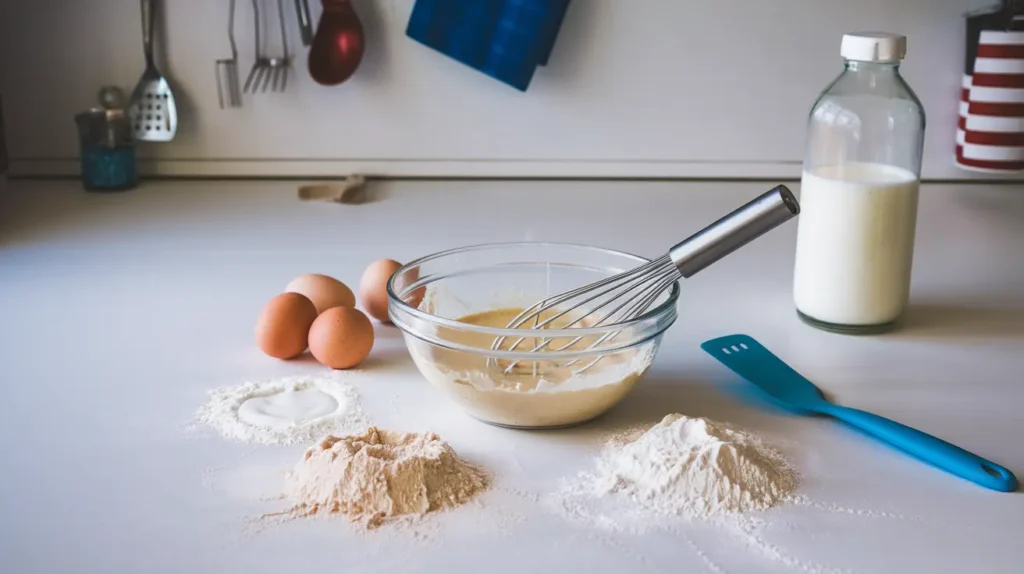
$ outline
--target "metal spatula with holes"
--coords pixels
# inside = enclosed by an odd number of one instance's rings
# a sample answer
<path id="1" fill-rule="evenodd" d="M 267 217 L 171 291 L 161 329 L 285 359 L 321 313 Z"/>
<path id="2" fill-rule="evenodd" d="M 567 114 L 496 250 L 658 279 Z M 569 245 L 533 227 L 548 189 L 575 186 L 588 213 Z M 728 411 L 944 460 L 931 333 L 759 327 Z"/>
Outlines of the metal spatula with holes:
<path id="1" fill-rule="evenodd" d="M 740 376 L 758 387 L 783 407 L 801 414 L 818 414 L 831 416 L 939 468 L 993 490 L 1011 492 L 1017 490 L 1018 482 L 1013 473 L 1003 467 L 938 438 L 874 414 L 838 405 L 827 401 L 819 389 L 750 336 L 739 334 L 709 340 L 701 345 L 702 349 Z"/>
<path id="2" fill-rule="evenodd" d="M 146 66 L 144 72 L 132 93 L 130 113 L 134 138 L 141 141 L 160 142 L 168 142 L 174 139 L 177 127 L 177 111 L 173 94 L 167 81 L 160 72 L 155 63 L 153 50 L 154 12 L 153 0 L 140 0 L 143 34 L 144 53 Z"/>

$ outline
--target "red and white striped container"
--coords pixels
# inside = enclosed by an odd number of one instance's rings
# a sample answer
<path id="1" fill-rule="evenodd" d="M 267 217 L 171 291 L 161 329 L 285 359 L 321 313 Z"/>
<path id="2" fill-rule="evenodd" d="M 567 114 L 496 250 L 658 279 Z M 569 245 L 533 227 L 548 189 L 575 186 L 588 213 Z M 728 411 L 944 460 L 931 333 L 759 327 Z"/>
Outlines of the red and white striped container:
<path id="1" fill-rule="evenodd" d="M 961 91 L 959 123 L 957 133 L 956 164 L 964 169 L 987 172 L 1011 172 L 1024 171 L 1024 31 L 981 31 L 972 75 L 965 74 Z"/>

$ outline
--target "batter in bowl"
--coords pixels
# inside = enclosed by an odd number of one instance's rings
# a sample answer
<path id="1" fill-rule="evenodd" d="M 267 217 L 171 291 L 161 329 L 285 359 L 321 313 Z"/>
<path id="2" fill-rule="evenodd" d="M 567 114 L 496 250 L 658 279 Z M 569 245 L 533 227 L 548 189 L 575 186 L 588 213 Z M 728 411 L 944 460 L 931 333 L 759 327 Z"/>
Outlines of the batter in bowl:
<path id="1" fill-rule="evenodd" d="M 601 360 L 582 373 L 575 373 L 594 359 L 586 358 L 567 366 L 566 361 L 538 360 L 520 361 L 509 375 L 504 373 L 508 361 L 489 362 L 486 355 L 495 339 L 491 335 L 440 327 L 437 334 L 443 340 L 480 349 L 481 354 L 446 349 L 417 340 L 410 348 L 414 361 L 427 379 L 458 402 L 471 416 L 492 424 L 521 428 L 549 428 L 581 423 L 602 414 L 628 394 L 645 373 L 653 359 L 654 343 L 648 343 L 603 355 Z M 488 327 L 503 328 L 521 312 L 522 308 L 505 308 L 462 316 L 459 322 Z M 597 337 L 589 337 L 574 344 L 570 349 L 586 349 Z M 527 351 L 538 343 L 539 339 L 527 338 L 516 349 Z M 563 316 L 547 326 L 554 329 L 564 328 L 571 318 Z M 555 339 L 549 347 L 557 348 L 572 341 Z M 507 350 L 515 339 L 508 339 L 501 345 Z M 536 355 L 543 358 L 543 350 Z"/>

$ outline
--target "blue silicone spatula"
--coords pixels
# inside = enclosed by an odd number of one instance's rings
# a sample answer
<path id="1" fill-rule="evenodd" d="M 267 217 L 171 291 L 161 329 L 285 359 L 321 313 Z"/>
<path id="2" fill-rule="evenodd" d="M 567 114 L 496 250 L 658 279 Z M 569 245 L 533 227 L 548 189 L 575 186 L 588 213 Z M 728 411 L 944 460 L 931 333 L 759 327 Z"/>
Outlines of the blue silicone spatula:
<path id="1" fill-rule="evenodd" d="M 1003 467 L 938 438 L 883 417 L 863 411 L 837 405 L 826 400 L 818 388 L 750 336 L 738 334 L 709 340 L 701 345 L 702 349 L 743 378 L 757 386 L 783 407 L 804 414 L 822 414 L 838 419 L 939 468 L 993 490 L 1011 492 L 1017 490 L 1018 482 L 1013 473 Z"/>

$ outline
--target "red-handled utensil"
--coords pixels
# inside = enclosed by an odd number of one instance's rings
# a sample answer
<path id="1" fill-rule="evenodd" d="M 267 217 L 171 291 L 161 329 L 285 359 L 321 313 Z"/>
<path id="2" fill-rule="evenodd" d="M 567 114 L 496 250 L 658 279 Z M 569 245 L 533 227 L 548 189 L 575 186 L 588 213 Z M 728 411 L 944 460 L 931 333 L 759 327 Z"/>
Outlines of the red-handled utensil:
<path id="1" fill-rule="evenodd" d="M 295 0 L 295 4 L 302 42 L 304 46 L 310 46 L 313 40 L 314 34 L 312 26 L 308 0 Z"/>
<path id="2" fill-rule="evenodd" d="M 365 50 L 363 27 L 349 0 L 322 0 L 323 10 L 309 53 L 308 66 L 311 77 L 319 84 L 330 86 L 337 85 L 347 80 L 359 66 Z"/>

